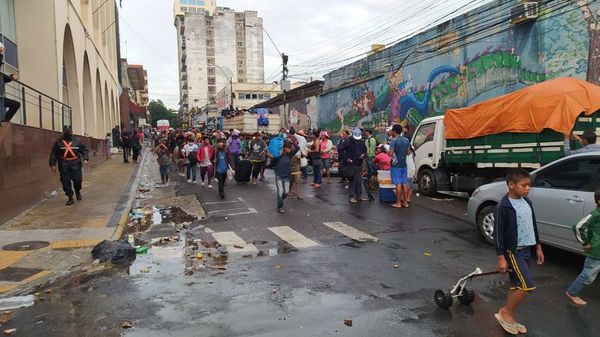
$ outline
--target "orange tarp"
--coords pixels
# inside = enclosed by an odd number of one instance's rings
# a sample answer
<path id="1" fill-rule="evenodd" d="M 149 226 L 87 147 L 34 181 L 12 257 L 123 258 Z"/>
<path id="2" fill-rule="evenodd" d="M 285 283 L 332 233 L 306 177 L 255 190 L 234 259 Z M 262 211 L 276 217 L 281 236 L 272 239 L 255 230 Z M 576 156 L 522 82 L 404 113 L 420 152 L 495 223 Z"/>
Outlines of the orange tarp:
<path id="1" fill-rule="evenodd" d="M 587 117 L 600 109 L 600 87 L 580 79 L 570 78 L 559 78 L 530 86 L 506 95 L 494 98 L 466 108 L 446 110 L 444 119 L 446 139 L 465 139 L 508 132 L 523 133 L 538 133 L 545 129 L 551 129 L 564 134 L 569 134 L 574 126 L 579 114 L 584 113 Z"/>

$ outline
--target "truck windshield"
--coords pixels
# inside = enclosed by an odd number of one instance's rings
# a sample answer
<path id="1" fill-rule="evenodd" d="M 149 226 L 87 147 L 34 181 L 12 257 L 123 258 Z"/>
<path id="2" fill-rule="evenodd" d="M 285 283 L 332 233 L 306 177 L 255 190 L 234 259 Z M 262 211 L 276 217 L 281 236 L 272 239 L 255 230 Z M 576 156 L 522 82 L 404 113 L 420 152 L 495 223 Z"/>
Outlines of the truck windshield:
<path id="1" fill-rule="evenodd" d="M 436 122 L 432 123 L 426 124 L 421 125 L 419 129 L 415 133 L 413 137 L 413 146 L 416 150 L 423 145 L 428 142 L 433 141 L 435 132 Z"/>

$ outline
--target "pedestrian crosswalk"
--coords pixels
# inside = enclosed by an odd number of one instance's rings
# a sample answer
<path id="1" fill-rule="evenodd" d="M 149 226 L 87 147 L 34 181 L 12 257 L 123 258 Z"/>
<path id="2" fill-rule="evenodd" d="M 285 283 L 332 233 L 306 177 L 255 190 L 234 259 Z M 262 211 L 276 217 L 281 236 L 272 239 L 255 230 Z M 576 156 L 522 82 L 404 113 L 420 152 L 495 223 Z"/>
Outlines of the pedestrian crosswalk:
<path id="1" fill-rule="evenodd" d="M 377 238 L 369 234 L 365 233 L 342 222 L 325 222 L 324 225 L 336 231 L 357 241 L 378 241 Z"/>
<path id="2" fill-rule="evenodd" d="M 280 226 L 278 227 L 270 227 L 269 230 L 282 239 L 287 242 L 294 247 L 298 249 L 302 249 L 314 247 L 319 245 L 318 243 L 306 237 L 288 226 Z"/>
<path id="3" fill-rule="evenodd" d="M 275 226 L 268 228 L 268 231 L 297 250 L 305 250 L 319 247 L 324 245 L 316 238 L 309 238 L 306 233 L 302 233 L 288 226 Z M 239 235 L 232 231 L 226 231 L 222 232 L 212 232 L 211 235 L 220 245 L 225 246 L 234 254 L 238 253 L 244 255 L 255 255 L 259 252 L 254 245 L 245 241 Z M 310 230 L 314 233 L 323 233 L 323 230 L 340 235 L 356 241 L 365 242 L 379 242 L 378 238 L 342 222 L 325 222 L 319 225 L 324 227 L 316 230 Z"/>

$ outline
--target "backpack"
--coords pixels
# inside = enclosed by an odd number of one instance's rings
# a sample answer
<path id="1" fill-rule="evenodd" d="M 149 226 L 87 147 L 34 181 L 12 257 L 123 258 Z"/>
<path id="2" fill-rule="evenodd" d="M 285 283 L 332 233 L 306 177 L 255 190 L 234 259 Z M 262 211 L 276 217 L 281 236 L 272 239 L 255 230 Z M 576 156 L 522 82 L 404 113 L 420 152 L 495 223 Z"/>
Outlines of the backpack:
<path id="1" fill-rule="evenodd" d="M 188 154 L 188 159 L 190 164 L 196 164 L 198 163 L 197 156 L 197 151 L 193 151 Z"/>

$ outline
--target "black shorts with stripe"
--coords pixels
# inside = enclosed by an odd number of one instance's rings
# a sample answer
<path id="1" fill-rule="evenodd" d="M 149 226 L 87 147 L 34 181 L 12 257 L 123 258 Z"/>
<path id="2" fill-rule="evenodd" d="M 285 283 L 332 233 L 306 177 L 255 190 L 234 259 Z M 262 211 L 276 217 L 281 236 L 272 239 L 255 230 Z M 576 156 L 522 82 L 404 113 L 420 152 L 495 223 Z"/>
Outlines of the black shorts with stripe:
<path id="1" fill-rule="evenodd" d="M 514 252 L 508 251 L 504 254 L 510 270 L 509 272 L 509 276 L 511 284 L 511 289 L 519 289 L 525 291 L 534 291 L 536 288 L 533 282 L 533 276 L 531 270 L 531 259 L 532 261 L 531 247 L 524 247 Z"/>

